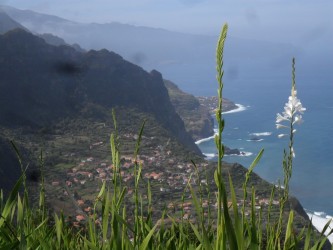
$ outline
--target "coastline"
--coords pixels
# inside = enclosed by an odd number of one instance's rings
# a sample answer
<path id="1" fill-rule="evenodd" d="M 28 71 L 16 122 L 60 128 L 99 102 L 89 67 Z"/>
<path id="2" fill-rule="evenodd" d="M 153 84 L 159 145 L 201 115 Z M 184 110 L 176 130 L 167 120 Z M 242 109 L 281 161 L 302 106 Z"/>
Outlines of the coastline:
<path id="1" fill-rule="evenodd" d="M 330 225 L 325 234 L 327 236 L 328 232 L 332 229 L 333 229 L 333 216 L 327 215 L 326 213 L 322 212 L 310 211 L 306 209 L 305 210 L 314 227 L 321 233 L 326 224 L 331 220 Z M 238 107 L 221 113 L 224 114 L 228 114 L 240 112 L 244 111 L 248 108 L 240 104 L 234 104 Z M 200 145 L 200 144 L 208 141 L 213 140 L 218 130 L 214 129 L 214 135 L 195 141 L 195 144 Z M 211 152 L 201 152 L 207 157 L 204 157 L 208 160 L 212 160 L 215 156 L 216 158 L 216 154 Z M 269 136 L 273 133 L 269 132 L 264 132 L 260 133 L 252 133 L 251 135 L 255 137 L 258 136 Z M 333 243 L 333 234 L 327 237 L 331 244 Z M 247 155 L 238 155 L 241 157 Z M 247 141 L 251 141 L 253 140 L 249 140 Z M 212 115 L 214 115 L 213 112 Z"/>
<path id="2" fill-rule="evenodd" d="M 311 212 L 307 210 L 306 211 L 306 212 L 308 216 L 311 221 L 313 226 L 321 233 L 326 224 L 330 221 L 331 221 L 329 226 L 326 231 L 325 234 L 327 236 L 328 232 L 333 229 L 333 217 L 323 212 Z M 333 241 L 333 234 L 331 234 L 331 235 L 327 237 L 330 242 L 332 245 Z"/>
<path id="3" fill-rule="evenodd" d="M 232 109 L 221 113 L 223 114 L 227 114 L 241 112 L 246 110 L 247 108 L 244 106 L 240 104 L 236 104 L 234 105 L 238 107 L 234 109 Z M 217 133 L 216 129 L 214 129 L 214 135 L 213 135 L 209 137 L 203 138 L 196 141 L 195 140 L 195 144 L 197 144 L 197 145 L 202 143 L 203 142 L 204 142 L 214 139 L 214 138 Z M 214 115 L 213 113 L 212 116 Z"/>
<path id="4" fill-rule="evenodd" d="M 240 104 L 234 104 L 238 107 L 237 108 L 226 111 L 221 113 L 223 114 L 227 114 L 241 112 L 246 110 L 248 108 Z"/>
<path id="5" fill-rule="evenodd" d="M 241 112 L 246 110 L 248 108 L 241 104 L 235 104 L 233 105 L 237 107 L 236 108 L 227 110 L 227 111 L 221 113 L 224 114 L 228 114 Z M 218 129 L 214 128 L 214 135 L 195 141 L 196 146 L 197 145 L 200 145 L 201 143 L 209 141 L 214 139 L 216 134 L 217 134 L 217 130 Z M 250 156 L 254 153 L 242 151 L 239 151 L 239 154 L 226 154 L 226 156 L 238 156 L 242 157 L 246 156 Z M 207 152 L 203 152 L 201 153 L 207 157 L 204 157 L 208 160 L 210 160 L 216 157 L 217 156 L 215 153 Z M 214 120 L 214 114 L 212 114 L 213 118 Z M 265 133 L 267 133 L 266 131 Z"/>

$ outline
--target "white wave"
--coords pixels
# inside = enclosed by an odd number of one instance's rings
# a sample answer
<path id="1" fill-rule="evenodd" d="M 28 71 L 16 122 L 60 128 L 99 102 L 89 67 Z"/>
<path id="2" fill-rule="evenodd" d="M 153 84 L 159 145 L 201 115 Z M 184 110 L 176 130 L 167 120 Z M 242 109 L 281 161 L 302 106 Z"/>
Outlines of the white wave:
<path id="1" fill-rule="evenodd" d="M 257 136 L 255 137 L 264 136 L 268 136 L 272 135 L 272 132 L 260 132 L 258 133 L 251 133 L 250 136 Z"/>
<path id="2" fill-rule="evenodd" d="M 204 153 L 202 154 L 206 156 L 204 157 L 208 160 L 212 159 L 212 158 L 216 157 L 216 154 L 208 153 Z"/>
<path id="3" fill-rule="evenodd" d="M 316 210 L 313 214 L 317 216 L 318 216 L 322 217 L 326 215 L 324 212 L 316 212 Z"/>
<path id="4" fill-rule="evenodd" d="M 214 129 L 214 135 L 206 138 L 201 139 L 196 141 L 195 144 L 197 144 L 197 145 L 202 143 L 205 142 L 212 140 L 216 137 L 214 136 L 218 134 L 218 129 Z"/>
<path id="5" fill-rule="evenodd" d="M 254 138 L 255 139 L 249 139 L 245 141 L 254 142 L 259 142 L 265 140 L 261 138 L 262 139 L 258 139 Z"/>
<path id="6" fill-rule="evenodd" d="M 197 145 L 202 143 L 205 142 L 212 140 L 216 137 L 214 136 L 216 135 L 205 138 L 199 140 L 194 143 L 197 144 Z"/>
<path id="7" fill-rule="evenodd" d="M 223 112 L 223 114 L 226 114 L 239 112 L 243 111 L 247 109 L 246 107 L 240 104 L 234 104 L 238 107 L 237 108 L 226 112 Z M 201 139 L 195 142 L 195 144 L 198 144 L 196 145 L 203 143 L 201 142 L 206 142 L 214 139 L 216 134 L 218 134 L 218 129 L 216 128 L 214 128 L 214 135 L 206 138 Z M 239 128 L 234 128 L 237 129 Z"/>
<path id="8" fill-rule="evenodd" d="M 254 153 L 250 152 L 241 151 L 241 155 L 239 156 L 243 156 L 247 157 L 253 155 L 253 154 Z"/>
<path id="9" fill-rule="evenodd" d="M 331 220 L 328 230 L 326 230 L 325 234 L 326 236 L 332 227 L 333 229 L 333 223 L 332 219 L 333 217 L 325 214 L 324 212 L 315 212 L 311 213 L 307 211 L 307 214 L 312 222 L 313 226 L 320 232 L 321 232 L 327 223 Z M 333 235 L 329 235 L 331 236 L 328 236 L 328 240 L 332 243 L 333 243 Z"/>
<path id="10" fill-rule="evenodd" d="M 225 156 L 232 156 L 247 157 L 253 155 L 253 153 L 252 152 L 240 151 L 240 154 L 225 154 Z M 218 154 L 210 153 L 203 153 L 203 154 L 207 160 L 211 159 L 218 156 L 216 155 Z"/>
<path id="11" fill-rule="evenodd" d="M 246 110 L 248 108 L 240 104 L 234 104 L 238 107 L 237 108 L 229 111 L 223 112 L 221 113 L 223 114 L 227 114 L 241 112 Z"/>
<path id="12" fill-rule="evenodd" d="M 278 188 L 285 189 L 284 185 L 279 184 L 281 185 L 277 184 L 275 184 L 275 187 Z"/>
<path id="13" fill-rule="evenodd" d="M 253 155 L 253 153 L 252 152 L 240 151 L 240 154 L 224 154 L 227 156 L 234 156 L 247 157 Z"/>
<path id="14" fill-rule="evenodd" d="M 242 141 L 242 139 L 240 138 L 236 139 L 239 141 Z"/>

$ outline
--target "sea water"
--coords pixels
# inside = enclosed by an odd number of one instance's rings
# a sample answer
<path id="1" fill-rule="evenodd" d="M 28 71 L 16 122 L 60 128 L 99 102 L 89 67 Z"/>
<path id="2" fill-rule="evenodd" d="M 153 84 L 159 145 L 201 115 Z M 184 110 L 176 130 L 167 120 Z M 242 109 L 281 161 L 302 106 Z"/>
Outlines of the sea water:
<path id="1" fill-rule="evenodd" d="M 291 194 L 297 197 L 309 215 L 318 224 L 316 228 L 322 228 L 333 214 L 333 93 L 333 86 L 324 82 L 317 81 L 317 85 L 298 86 L 298 95 L 303 105 L 307 109 L 303 116 L 305 122 L 295 126 L 297 130 L 294 139 L 295 158 L 293 160 L 293 171 L 290 186 Z M 286 133 L 290 131 L 281 129 L 277 130 L 275 126 L 276 113 L 282 111 L 289 94 L 277 86 L 268 88 L 262 88 L 258 85 L 257 98 L 250 94 L 241 96 L 235 101 L 239 103 L 237 111 L 224 113 L 225 127 L 223 134 L 223 143 L 230 148 L 238 148 L 243 155 L 224 156 L 224 160 L 228 162 L 237 162 L 248 168 L 262 147 L 264 151 L 263 156 L 255 169 L 256 173 L 269 182 L 274 183 L 283 182 L 282 163 L 284 149 L 288 150 L 289 137 L 280 139 L 276 136 L 281 133 Z M 215 140 L 211 137 L 196 142 L 200 149 L 209 159 L 216 160 Z M 251 93 L 249 89 L 244 88 L 245 93 Z"/>
<path id="2" fill-rule="evenodd" d="M 224 160 L 228 162 L 237 162 L 248 168 L 259 151 L 263 148 L 264 154 L 254 171 L 260 176 L 271 183 L 283 182 L 282 162 L 284 149 L 288 150 L 288 138 L 278 139 L 277 134 L 290 132 L 282 129 L 276 130 L 276 114 L 282 112 L 291 90 L 291 69 L 290 64 L 276 69 L 261 67 L 259 72 L 250 70 L 242 71 L 240 66 L 237 75 L 227 74 L 231 71 L 226 67 L 225 81 L 223 91 L 223 96 L 240 105 L 239 112 L 230 112 L 223 115 L 225 126 L 223 133 L 223 143 L 230 148 L 237 148 L 245 154 L 241 156 L 225 156 Z M 320 71 L 320 64 L 304 65 L 302 63 L 296 64 L 296 75 L 297 95 L 306 109 L 303 117 L 304 123 L 297 125 L 294 140 L 294 148 L 296 156 L 293 160 L 293 171 L 290 186 L 291 194 L 296 196 L 308 213 L 327 220 L 333 215 L 333 85 L 332 74 Z M 217 86 L 213 64 L 193 64 L 191 70 L 184 67 L 180 69 L 170 68 L 161 69 L 165 77 L 173 80 L 184 90 L 197 96 L 209 96 L 216 95 Z M 204 152 L 212 161 L 216 152 L 213 134 L 211 137 L 203 139 L 198 145 L 202 152 Z"/>
<path id="3" fill-rule="evenodd" d="M 333 97 L 329 93 L 333 93 L 333 85 L 322 83 L 321 87 L 308 85 L 298 87 L 298 95 L 303 105 L 307 109 L 303 116 L 304 123 L 296 127 L 294 150 L 296 155 L 294 159 L 292 178 L 290 186 L 291 192 L 300 200 L 304 207 L 312 211 L 323 211 L 333 216 L 333 199 L 332 194 L 333 186 Z M 223 134 L 223 143 L 230 148 L 237 148 L 245 154 L 241 156 L 225 156 L 224 160 L 228 162 L 237 162 L 246 167 L 250 166 L 260 149 L 264 148 L 264 154 L 255 170 L 261 177 L 276 184 L 279 180 L 283 181 L 282 167 L 283 153 L 284 149 L 288 150 L 288 138 L 278 139 L 277 134 L 289 132 L 282 129 L 276 130 L 275 125 L 276 113 L 283 111 L 283 107 L 288 97 L 289 93 L 278 87 L 274 87 L 262 89 L 258 88 L 258 97 L 254 98 L 247 94 L 235 102 L 241 103 L 240 112 L 224 113 L 225 127 Z M 211 157 L 216 152 L 214 140 L 210 138 L 209 140 L 202 140 L 198 145 L 203 153 Z"/>

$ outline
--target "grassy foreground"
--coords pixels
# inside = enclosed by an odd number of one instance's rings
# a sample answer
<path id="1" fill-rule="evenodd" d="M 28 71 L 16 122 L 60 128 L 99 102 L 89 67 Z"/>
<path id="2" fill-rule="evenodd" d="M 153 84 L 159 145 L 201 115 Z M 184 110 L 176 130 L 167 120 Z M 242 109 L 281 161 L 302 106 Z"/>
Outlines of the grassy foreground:
<path id="1" fill-rule="evenodd" d="M 85 227 L 77 228 L 72 227 L 63 215 L 49 215 L 45 203 L 44 179 L 42 173 L 38 207 L 29 203 L 29 196 L 26 182 L 25 169 L 21 161 L 22 175 L 6 199 L 2 191 L 0 195 L 0 249 L 236 249 L 322 249 L 327 240 L 323 233 L 333 234 L 333 230 L 326 226 L 318 238 L 310 224 L 300 232 L 294 231 L 294 210 L 290 211 L 285 221 L 285 210 L 289 195 L 289 182 L 291 178 L 294 152 L 293 144 L 295 131 L 294 126 L 301 121 L 302 106 L 296 96 L 295 71 L 295 63 L 293 59 L 292 76 L 292 87 L 291 94 L 284 113 L 277 118 L 278 128 L 288 128 L 289 133 L 280 136 L 289 136 L 290 140 L 288 148 L 284 153 L 282 164 L 284 172 L 283 189 L 273 187 L 270 203 L 271 208 L 274 195 L 279 193 L 279 217 L 271 218 L 269 212 L 264 224 L 261 212 L 256 212 L 255 203 L 255 190 L 253 186 L 249 193 L 247 183 L 254 168 L 265 150 L 261 150 L 256 158 L 249 168 L 243 184 L 243 206 L 238 205 L 231 177 L 228 181 L 230 187 L 226 187 L 226 182 L 222 177 L 222 161 L 224 154 L 224 148 L 222 138 L 224 123 L 222 111 L 223 75 L 223 52 L 228 26 L 224 24 L 219 38 L 216 56 L 219 106 L 216 111 L 216 117 L 219 127 L 215 140 L 219 156 L 214 176 L 217 191 L 214 193 L 208 190 L 208 196 L 216 197 L 216 208 L 206 210 L 203 205 L 203 193 L 204 185 L 199 185 L 200 192 L 196 192 L 189 181 L 187 187 L 190 192 L 196 215 L 194 220 L 187 220 L 183 209 L 181 215 L 173 216 L 164 212 L 158 221 L 153 221 L 153 207 L 151 187 L 149 181 L 145 183 L 147 187 L 146 192 L 142 194 L 139 184 L 144 181 L 142 177 L 142 166 L 139 161 L 135 161 L 133 198 L 134 206 L 133 216 L 129 216 L 124 199 L 127 187 L 123 185 L 120 166 L 120 155 L 119 148 L 120 144 L 117 133 L 117 124 L 114 114 L 114 122 L 115 132 L 111 134 L 110 142 L 112 161 L 114 168 L 111 182 L 104 182 L 95 200 L 91 216 L 85 216 Z M 144 128 L 143 122 L 134 152 L 134 159 L 139 155 L 141 138 Z M 250 214 L 246 214 L 245 203 L 250 203 Z M 43 158 L 41 154 L 41 170 L 43 173 Z M 289 123 L 281 126 L 281 121 Z M 228 198 L 227 189 L 231 190 Z M 16 150 L 19 159 L 19 152 Z"/>

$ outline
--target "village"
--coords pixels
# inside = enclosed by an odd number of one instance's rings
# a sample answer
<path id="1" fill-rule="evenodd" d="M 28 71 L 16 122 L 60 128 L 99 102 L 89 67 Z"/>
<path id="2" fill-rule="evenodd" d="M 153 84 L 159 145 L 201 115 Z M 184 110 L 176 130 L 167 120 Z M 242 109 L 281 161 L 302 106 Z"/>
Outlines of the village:
<path id="1" fill-rule="evenodd" d="M 126 202 L 128 207 L 134 206 L 132 201 L 134 182 L 135 168 L 142 167 L 142 184 L 150 182 L 154 202 L 153 212 L 156 220 L 158 220 L 165 209 L 171 214 L 180 216 L 184 219 L 193 220 L 195 211 L 192 205 L 192 198 L 188 186 L 189 184 L 197 191 L 201 190 L 201 200 L 203 209 L 207 210 L 216 210 L 217 206 L 214 191 L 209 200 L 207 197 L 207 193 L 214 189 L 215 185 L 213 178 L 203 175 L 204 170 L 208 168 L 212 168 L 212 164 L 206 161 L 202 160 L 194 164 L 188 161 L 180 160 L 168 145 L 169 141 L 164 145 L 157 144 L 154 148 L 149 148 L 150 154 L 139 154 L 136 158 L 132 155 L 122 155 L 120 161 L 119 171 L 122 181 L 122 185 L 127 187 Z M 66 175 L 59 178 L 59 175 L 52 175 L 49 187 L 53 189 L 56 194 L 52 201 L 53 205 L 60 202 L 66 203 L 66 208 L 72 207 L 68 212 L 72 214 L 69 218 L 74 227 L 81 227 L 86 221 L 88 216 L 92 216 L 95 199 L 103 182 L 112 183 L 115 167 L 111 160 L 101 159 L 90 156 L 80 160 L 75 166 L 67 170 Z M 269 206 L 270 200 L 267 195 L 263 197 L 256 196 L 256 209 L 259 210 L 265 206 Z M 89 148 L 92 156 L 94 151 L 104 146 L 104 142 L 101 141 L 90 144 Z M 142 143 L 148 145 L 154 145 L 153 138 L 144 137 Z M 127 133 L 122 136 L 128 139 L 136 140 L 138 136 L 135 134 Z M 140 190 L 143 199 L 147 198 L 146 184 Z M 272 206 L 278 206 L 278 200 L 272 200 Z M 240 208 L 243 204 L 243 200 L 239 198 L 238 205 Z M 64 205 L 58 209 L 66 209 Z M 98 218 L 95 223 L 100 223 Z M 74 154 L 68 154 L 69 157 Z M 228 205 L 231 205 L 231 200 Z"/>

